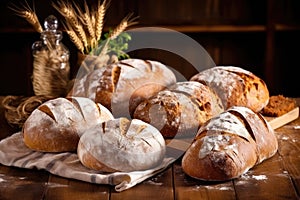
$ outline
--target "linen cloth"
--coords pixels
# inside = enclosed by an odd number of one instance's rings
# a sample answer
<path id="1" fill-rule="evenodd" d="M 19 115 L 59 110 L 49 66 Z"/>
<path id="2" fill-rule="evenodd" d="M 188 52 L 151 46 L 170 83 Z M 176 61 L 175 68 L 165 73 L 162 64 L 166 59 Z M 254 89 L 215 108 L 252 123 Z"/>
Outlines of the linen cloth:
<path id="1" fill-rule="evenodd" d="M 117 192 L 120 192 L 130 188 L 155 175 L 163 171 L 176 160 L 173 156 L 166 156 L 160 165 L 151 169 L 143 171 L 121 172 L 105 173 L 89 169 L 82 165 L 76 153 L 67 152 L 61 153 L 45 153 L 32 150 L 24 144 L 22 134 L 21 132 L 18 132 L 0 141 L 0 163 L 7 166 L 11 166 L 23 168 L 45 170 L 55 175 L 67 178 L 79 180 L 92 183 L 114 185 Z"/>

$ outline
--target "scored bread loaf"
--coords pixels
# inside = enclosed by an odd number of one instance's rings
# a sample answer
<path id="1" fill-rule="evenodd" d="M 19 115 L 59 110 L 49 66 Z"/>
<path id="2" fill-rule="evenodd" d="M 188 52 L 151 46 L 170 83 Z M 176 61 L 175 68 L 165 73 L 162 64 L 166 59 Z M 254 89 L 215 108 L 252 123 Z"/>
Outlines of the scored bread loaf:
<path id="1" fill-rule="evenodd" d="M 96 102 L 100 103 L 109 109 L 115 117 L 131 117 L 135 108 L 141 101 L 150 97 L 163 89 L 176 82 L 176 76 L 167 66 L 157 61 L 137 59 L 130 58 L 132 59 L 126 59 L 91 72 L 75 82 L 73 87 L 67 96 L 81 96 L 90 98 Z"/>
<path id="2" fill-rule="evenodd" d="M 140 120 L 136 119 L 129 120 L 129 119 L 123 117 L 104 122 L 86 131 L 80 139 L 79 142 L 77 152 L 79 159 L 83 165 L 88 168 L 104 172 L 114 172 L 119 171 L 128 172 L 133 171 L 146 170 L 156 166 L 161 163 L 165 155 L 166 149 L 165 141 L 160 132 L 154 127 Z"/>
<path id="3" fill-rule="evenodd" d="M 168 88 L 160 92 L 148 99 L 143 101 L 137 106 L 133 115 L 133 118 L 142 120 L 152 125 L 161 131 L 164 138 L 181 137 L 194 137 L 197 131 L 202 124 L 212 117 L 224 111 L 221 101 L 215 93 L 207 86 L 195 81 L 185 81 L 181 82 L 178 82 L 172 85 Z"/>
<path id="4" fill-rule="evenodd" d="M 260 78 L 251 72 L 246 70 L 239 67 L 229 66 L 216 66 L 200 72 L 196 75 L 192 76 L 190 80 L 200 82 L 207 85 L 216 92 L 221 99 L 224 107 L 226 110 L 232 106 L 243 106 L 247 107 L 256 112 L 258 112 L 264 108 L 268 104 L 269 98 L 269 92 L 266 83 Z"/>
<path id="5" fill-rule="evenodd" d="M 197 179 L 208 181 L 224 181 L 238 177 L 256 165 L 271 157 L 277 152 L 278 144 L 274 131 L 265 119 L 259 113 L 255 113 L 247 107 L 235 106 L 206 122 L 199 130 L 191 145 L 187 150 L 182 159 L 182 167 L 184 172 L 188 175 Z"/>
<path id="6" fill-rule="evenodd" d="M 53 152 L 76 151 L 79 139 L 85 130 L 97 124 L 108 120 L 113 119 L 111 112 L 106 108 L 100 104 L 96 103 L 89 99 L 81 97 L 65 98 L 60 97 L 45 102 L 35 109 L 27 119 L 25 122 L 22 130 L 23 134 L 24 143 L 30 148 L 37 151 L 48 152 Z"/>

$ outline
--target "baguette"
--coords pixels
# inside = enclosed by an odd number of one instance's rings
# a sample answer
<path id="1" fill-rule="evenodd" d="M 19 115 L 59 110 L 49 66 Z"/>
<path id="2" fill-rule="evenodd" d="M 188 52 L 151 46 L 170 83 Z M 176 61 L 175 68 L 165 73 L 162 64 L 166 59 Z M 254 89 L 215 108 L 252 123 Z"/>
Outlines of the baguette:
<path id="1" fill-rule="evenodd" d="M 79 139 L 85 130 L 99 123 L 112 119 L 114 119 L 110 111 L 100 104 L 98 104 L 87 98 L 80 97 L 66 98 L 59 97 L 45 102 L 32 112 L 31 114 L 25 122 L 22 130 L 24 142 L 28 147 L 34 150 L 44 152 L 53 152 L 76 151 Z"/>
<path id="2" fill-rule="evenodd" d="M 223 181 L 233 179 L 243 174 L 256 165 L 271 157 L 277 152 L 278 144 L 274 131 L 265 119 L 258 113 L 255 113 L 247 107 L 235 106 L 230 108 L 219 115 L 207 121 L 199 130 L 194 140 L 191 145 L 187 150 L 182 159 L 182 167 L 184 172 L 188 175 L 197 179 L 208 181 Z"/>

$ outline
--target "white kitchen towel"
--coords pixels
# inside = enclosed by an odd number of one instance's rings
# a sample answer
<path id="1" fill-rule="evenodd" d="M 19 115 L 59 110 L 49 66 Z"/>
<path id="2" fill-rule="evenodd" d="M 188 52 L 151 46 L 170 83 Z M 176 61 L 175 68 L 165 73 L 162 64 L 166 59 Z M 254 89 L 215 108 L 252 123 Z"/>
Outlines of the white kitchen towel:
<path id="1" fill-rule="evenodd" d="M 120 192 L 130 188 L 143 181 L 165 170 L 169 165 L 173 163 L 176 159 L 172 157 L 166 157 L 160 165 L 154 168 L 148 170 L 142 171 L 125 172 L 105 173 L 89 169 L 81 164 L 76 153 L 67 152 L 63 153 L 44 153 L 31 150 L 24 144 L 21 132 L 18 132 L 0 141 L 0 163 L 4 165 L 30 169 L 35 168 L 48 171 L 49 172 L 56 175 L 67 178 L 75 179 L 92 183 L 114 185 L 116 191 Z"/>

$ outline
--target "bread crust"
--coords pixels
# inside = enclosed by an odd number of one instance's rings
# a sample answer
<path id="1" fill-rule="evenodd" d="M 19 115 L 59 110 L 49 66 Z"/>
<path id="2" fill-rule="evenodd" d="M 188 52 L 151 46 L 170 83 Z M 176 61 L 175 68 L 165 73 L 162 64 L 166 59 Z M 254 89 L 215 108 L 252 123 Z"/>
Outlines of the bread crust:
<path id="1" fill-rule="evenodd" d="M 86 131 L 85 133 L 80 139 L 77 151 L 79 159 L 84 166 L 91 169 L 104 172 L 114 172 L 119 171 L 128 172 L 133 171 L 146 170 L 156 166 L 161 163 L 165 155 L 166 149 L 165 141 L 160 132 L 155 128 L 149 124 L 137 119 L 128 120 L 128 119 L 122 117 L 102 123 Z"/>
<path id="2" fill-rule="evenodd" d="M 207 121 L 199 130 L 193 142 L 184 155 L 182 159 L 182 167 L 184 172 L 188 175 L 200 180 L 213 181 L 223 181 L 233 179 L 240 176 L 254 166 L 271 157 L 277 152 L 278 146 L 278 142 L 273 130 L 270 126 L 260 114 L 254 112 L 247 107 L 235 106 L 215 117 Z"/>
<path id="3" fill-rule="evenodd" d="M 101 105 L 96 103 L 89 99 L 80 97 L 66 98 L 59 97 L 45 102 L 32 112 L 31 114 L 25 122 L 22 130 L 24 142 L 28 147 L 34 150 L 45 152 L 53 152 L 76 151 L 79 139 L 85 130 L 90 127 L 107 120 L 114 118 L 108 109 Z"/>
<path id="4" fill-rule="evenodd" d="M 161 131 L 162 135 L 166 138 L 181 137 L 194 137 L 197 131 L 202 124 L 212 117 L 224 111 L 219 98 L 207 86 L 195 81 L 185 81 L 183 82 L 178 82 L 148 99 L 143 101 L 137 106 L 133 115 L 133 118 L 140 119 L 151 124 Z"/>
<path id="5" fill-rule="evenodd" d="M 269 92 L 266 83 L 260 78 L 251 72 L 246 70 L 239 67 L 231 66 L 217 66 L 212 68 L 202 71 L 197 74 L 192 76 L 190 80 L 200 82 L 207 85 L 216 92 L 219 97 L 221 98 L 224 108 L 227 109 L 233 106 L 243 106 L 247 107 L 256 112 L 258 112 L 264 108 L 268 104 L 269 98 Z"/>
<path id="6" fill-rule="evenodd" d="M 103 69 L 96 70 L 92 72 L 76 82 L 68 96 L 81 96 L 90 98 L 96 102 L 102 104 L 110 110 L 116 118 L 121 117 L 131 118 L 136 106 L 143 100 L 146 99 L 176 82 L 175 74 L 165 65 L 157 61 L 137 59 L 130 58 L 132 59 L 125 59 L 107 66 Z"/>

